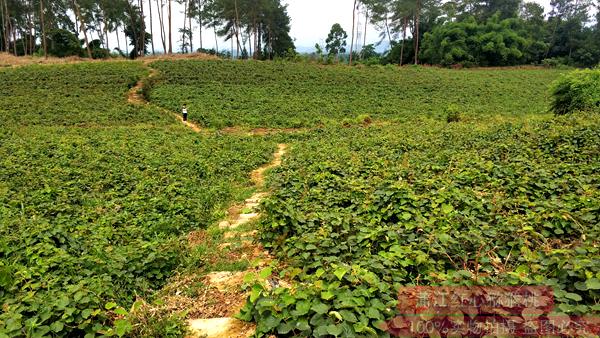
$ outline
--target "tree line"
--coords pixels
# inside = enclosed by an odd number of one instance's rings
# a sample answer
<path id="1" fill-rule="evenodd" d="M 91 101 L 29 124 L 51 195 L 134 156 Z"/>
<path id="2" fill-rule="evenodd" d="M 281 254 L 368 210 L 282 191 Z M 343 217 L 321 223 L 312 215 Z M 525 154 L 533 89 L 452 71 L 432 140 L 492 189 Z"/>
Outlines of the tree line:
<path id="1" fill-rule="evenodd" d="M 591 66 L 600 63 L 600 1 L 595 3 L 591 0 L 551 0 L 549 13 L 545 13 L 545 8 L 537 3 L 514 0 L 353 0 L 353 24 L 351 34 L 346 33 L 339 25 L 334 25 L 328 37 L 326 49 L 331 56 L 346 52 L 346 37 L 350 34 L 349 64 L 358 59 L 379 58 L 380 63 L 415 64 L 423 63 L 449 66 L 453 65 L 502 66 L 525 64 L 568 64 L 576 66 Z M 376 55 L 374 46 L 365 44 L 362 51 L 356 51 L 355 46 L 360 42 L 355 39 L 360 33 L 355 25 L 357 15 L 365 15 L 364 21 L 374 25 L 380 33 L 379 43 L 386 43 L 390 46 L 389 51 L 382 56 Z M 591 15 L 595 8 L 596 15 Z"/>
<path id="2" fill-rule="evenodd" d="M 223 51 L 219 51 L 219 38 L 231 43 L 231 50 L 237 57 L 270 58 L 284 55 L 295 48 L 293 41 L 289 35 L 290 21 L 286 6 L 278 0 L 0 0 L 0 51 L 8 52 L 17 56 L 37 54 L 63 57 L 73 55 L 95 58 L 107 57 L 112 50 L 133 58 L 155 53 L 160 49 L 169 54 L 178 50 L 185 53 L 199 50 L 223 55 Z M 173 1 L 184 7 L 184 21 L 177 23 L 177 31 L 173 28 Z M 214 39 L 215 48 L 209 51 L 204 48 L 205 39 Z M 110 46 L 111 36 L 116 37 L 116 46 Z M 159 29 L 155 32 L 153 28 L 157 19 Z M 126 44 L 121 46 L 121 37 L 125 37 Z"/>
<path id="3" fill-rule="evenodd" d="M 379 63 L 456 65 L 501 66 L 524 64 L 568 64 L 576 66 L 595 66 L 600 60 L 600 29 L 598 9 L 600 0 L 551 0 L 548 14 L 539 3 L 514 0 L 350 0 L 354 8 L 351 33 L 346 33 L 339 24 L 333 26 L 327 40 L 326 51 L 337 60 L 339 54 L 348 53 L 348 62 L 372 60 Z M 241 58 L 265 59 L 294 54 L 294 43 L 290 35 L 290 19 L 285 5 L 279 0 L 0 0 L 0 50 L 19 55 L 39 54 L 60 56 L 77 55 L 96 58 L 105 57 L 113 50 L 130 57 L 141 56 L 161 50 L 167 53 L 201 51 Z M 366 45 L 366 28 L 362 50 L 358 51 L 360 28 L 356 24 L 359 15 L 380 32 L 378 43 L 389 46 L 389 50 L 383 55 L 376 54 L 374 45 Z M 184 20 L 173 25 L 173 1 L 184 8 Z M 204 48 L 206 39 L 215 40 L 211 51 Z M 128 42 L 123 47 L 119 44 L 123 35 Z M 218 46 L 221 40 L 226 41 L 227 46 Z M 322 54 L 322 47 L 317 45 L 317 53 Z M 109 41 L 116 41 L 118 46 L 111 46 Z M 112 35 L 118 39 L 108 39 Z"/>

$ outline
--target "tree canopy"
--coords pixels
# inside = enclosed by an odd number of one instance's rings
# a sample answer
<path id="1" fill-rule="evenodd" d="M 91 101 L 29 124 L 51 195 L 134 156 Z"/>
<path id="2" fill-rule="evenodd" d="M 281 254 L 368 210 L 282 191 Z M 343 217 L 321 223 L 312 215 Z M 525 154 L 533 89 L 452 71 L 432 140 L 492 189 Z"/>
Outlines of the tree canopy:
<path id="1" fill-rule="evenodd" d="M 344 29 L 342 28 L 340 24 L 336 23 L 332 27 L 330 31 L 326 40 L 326 49 L 330 56 L 331 55 L 337 56 L 341 53 L 345 53 L 346 51 L 345 46 L 346 48 L 348 35 Z"/>
<path id="2" fill-rule="evenodd" d="M 203 33 L 208 29 L 213 29 L 216 39 L 220 37 L 227 41 L 231 40 L 235 43 L 236 55 L 240 56 L 244 50 L 255 58 L 271 58 L 284 55 L 295 48 L 293 40 L 289 35 L 290 21 L 286 5 L 282 5 L 280 0 L 174 0 L 183 6 L 185 19 L 177 24 L 178 37 L 173 37 L 172 6 L 173 0 L 0 0 L 0 50 L 18 55 L 27 55 L 47 51 L 50 55 L 61 56 L 80 54 L 89 56 L 100 55 L 92 47 L 104 49 L 106 53 L 111 50 L 109 43 L 109 35 L 116 35 L 119 44 L 119 34 L 124 34 L 129 41 L 126 50 L 131 46 L 131 58 L 148 54 L 148 46 L 162 45 L 165 52 L 172 52 L 172 45 L 179 46 L 182 52 L 193 51 L 194 21 L 199 33 L 200 49 L 203 49 Z M 156 34 L 145 31 L 152 28 L 153 13 L 160 23 L 160 31 Z M 111 46 L 121 52 L 123 48 L 119 45 Z M 98 42 L 92 46 L 93 36 L 97 37 Z M 73 44 L 73 35 L 78 42 L 76 48 Z M 44 49 L 44 42 L 49 44 L 50 49 Z"/>
<path id="3" fill-rule="evenodd" d="M 369 15 L 369 21 L 381 32 L 379 44 L 386 42 L 390 45 L 390 50 L 384 58 L 385 62 L 402 63 L 413 60 L 423 63 L 447 65 L 455 64 L 489 66 L 524 64 L 538 64 L 548 60 L 579 66 L 590 66 L 598 64 L 600 60 L 600 27 L 597 14 L 595 18 L 590 15 L 600 4 L 591 0 L 551 0 L 549 13 L 544 13 L 544 7 L 534 2 L 524 2 L 520 0 L 363 0 L 359 1 Z M 419 61 L 416 53 L 422 53 L 422 57 Z"/>

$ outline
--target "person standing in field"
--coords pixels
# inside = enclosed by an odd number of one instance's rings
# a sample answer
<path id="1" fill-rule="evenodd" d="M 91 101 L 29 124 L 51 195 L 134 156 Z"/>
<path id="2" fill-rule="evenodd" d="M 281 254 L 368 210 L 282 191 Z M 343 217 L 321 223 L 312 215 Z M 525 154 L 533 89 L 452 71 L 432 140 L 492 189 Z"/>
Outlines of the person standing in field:
<path id="1" fill-rule="evenodd" d="M 182 108 L 182 113 L 183 121 L 186 122 L 187 122 L 188 116 L 188 112 L 186 104 L 184 104 Z"/>

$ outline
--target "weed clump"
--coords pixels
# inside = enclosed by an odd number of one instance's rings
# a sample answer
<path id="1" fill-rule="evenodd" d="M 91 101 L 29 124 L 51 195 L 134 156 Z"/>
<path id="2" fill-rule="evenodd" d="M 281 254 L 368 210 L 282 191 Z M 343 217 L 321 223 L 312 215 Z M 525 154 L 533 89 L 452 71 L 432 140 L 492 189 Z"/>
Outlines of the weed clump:
<path id="1" fill-rule="evenodd" d="M 446 118 L 448 123 L 456 122 L 460 122 L 463 118 L 461 111 L 459 106 L 455 104 L 450 104 L 445 110 Z"/>
<path id="2" fill-rule="evenodd" d="M 551 92 L 552 100 L 550 110 L 557 115 L 563 115 L 579 111 L 596 111 L 600 110 L 600 67 L 592 70 L 576 70 L 564 75 L 553 83 L 551 87 Z"/>
<path id="3" fill-rule="evenodd" d="M 356 119 L 356 123 L 358 124 L 369 125 L 373 122 L 371 116 L 367 114 L 360 114 Z"/>

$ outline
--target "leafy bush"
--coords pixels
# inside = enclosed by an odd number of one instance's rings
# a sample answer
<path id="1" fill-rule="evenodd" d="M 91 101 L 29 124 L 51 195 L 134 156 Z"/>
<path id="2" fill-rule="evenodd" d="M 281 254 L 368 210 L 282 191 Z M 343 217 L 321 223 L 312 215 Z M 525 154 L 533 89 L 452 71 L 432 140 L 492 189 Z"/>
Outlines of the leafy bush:
<path id="1" fill-rule="evenodd" d="M 423 40 L 422 57 L 423 61 L 433 64 L 448 66 L 459 64 L 465 65 L 474 64 L 481 66 L 507 66 L 521 64 L 527 59 L 526 49 L 534 42 L 522 36 L 515 29 L 522 23 L 515 18 L 501 20 L 498 13 L 483 23 L 479 23 L 472 17 L 456 22 L 451 21 L 435 27 L 429 32 L 425 33 Z"/>
<path id="2" fill-rule="evenodd" d="M 551 106 L 551 111 L 558 115 L 562 115 L 579 111 L 587 111 L 598 110 L 600 107 L 600 68 L 589 70 L 576 70 L 568 74 L 564 75 L 552 84 L 551 89 L 552 99 Z"/>
<path id="3" fill-rule="evenodd" d="M 359 124 L 367 125 L 371 124 L 373 120 L 372 119 L 370 115 L 366 114 L 362 114 L 358 116 L 357 115 L 356 122 Z"/>
<path id="4" fill-rule="evenodd" d="M 72 56 L 79 55 L 82 51 L 81 45 L 80 41 L 75 34 L 67 30 L 61 29 L 55 29 L 48 32 L 48 47 L 49 45 L 48 53 L 55 56 L 60 57 Z"/>
<path id="5" fill-rule="evenodd" d="M 560 58 L 557 57 L 553 58 L 547 58 L 542 60 L 542 66 L 546 67 L 547 68 L 557 68 L 561 67 L 566 66 L 568 62 L 566 58 Z"/>
<path id="6" fill-rule="evenodd" d="M 459 122 L 462 118 L 462 114 L 458 105 L 454 104 L 452 104 L 447 107 L 445 112 L 446 114 L 446 118 L 448 123 L 455 122 Z"/>

